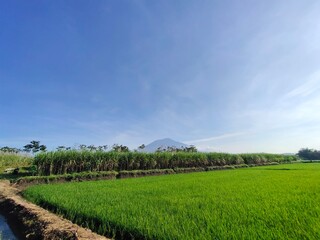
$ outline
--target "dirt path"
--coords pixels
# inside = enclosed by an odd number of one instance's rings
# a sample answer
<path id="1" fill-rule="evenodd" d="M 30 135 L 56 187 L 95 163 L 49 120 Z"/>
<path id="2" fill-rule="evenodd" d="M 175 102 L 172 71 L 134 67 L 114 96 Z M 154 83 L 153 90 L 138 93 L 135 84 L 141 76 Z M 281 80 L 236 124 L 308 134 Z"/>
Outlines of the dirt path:
<path id="1" fill-rule="evenodd" d="M 17 225 L 27 240 L 28 239 L 43 239 L 47 240 L 64 239 L 77 240 L 75 239 L 106 240 L 107 238 L 94 233 L 91 230 L 83 228 L 38 206 L 28 202 L 19 195 L 19 190 L 16 188 L 10 185 L 9 181 L 0 180 L 0 210 L 8 217 L 10 221 Z"/>

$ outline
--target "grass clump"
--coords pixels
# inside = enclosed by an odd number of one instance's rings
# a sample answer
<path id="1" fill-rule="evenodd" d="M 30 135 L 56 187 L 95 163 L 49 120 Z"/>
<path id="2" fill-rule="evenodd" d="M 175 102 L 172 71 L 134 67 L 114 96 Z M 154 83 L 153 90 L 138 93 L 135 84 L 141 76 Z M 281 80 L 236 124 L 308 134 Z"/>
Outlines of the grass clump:
<path id="1" fill-rule="evenodd" d="M 3 178 L 7 178 L 9 179 L 16 178 L 23 175 L 34 174 L 36 173 L 36 167 L 32 166 L 33 162 L 33 158 L 30 156 L 25 154 L 17 153 L 1 152 L 0 150 L 0 179 Z M 5 173 L 6 168 L 7 169 L 16 169 L 16 171 L 14 171 L 14 174 L 10 172 L 9 173 Z"/>
<path id="2" fill-rule="evenodd" d="M 123 170 L 125 171 L 121 171 L 117 174 L 117 178 L 129 178 L 149 176 L 153 176 L 171 174 L 175 174 L 175 171 L 172 169 L 153 169 L 151 170 L 135 170 L 129 171 Z"/>
<path id="3" fill-rule="evenodd" d="M 24 167 L 30 166 L 32 164 L 33 158 L 27 155 L 18 153 L 13 153 L 1 152 L 0 150 L 0 170 L 1 172 L 7 168 L 11 168 Z"/>
<path id="4" fill-rule="evenodd" d="M 69 174 L 60 175 L 40 176 L 30 176 L 22 177 L 12 181 L 13 182 L 19 184 L 26 184 L 33 183 L 31 184 L 51 183 L 69 181 L 79 181 L 92 180 L 96 180 L 115 179 L 118 173 L 114 171 L 108 171 L 106 172 L 85 172 Z"/>

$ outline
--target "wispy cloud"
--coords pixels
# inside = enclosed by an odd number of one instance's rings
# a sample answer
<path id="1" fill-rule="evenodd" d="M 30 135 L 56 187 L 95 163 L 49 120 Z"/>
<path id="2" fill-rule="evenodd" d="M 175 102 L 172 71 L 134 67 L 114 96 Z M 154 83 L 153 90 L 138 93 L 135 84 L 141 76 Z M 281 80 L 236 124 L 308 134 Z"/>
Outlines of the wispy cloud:
<path id="1" fill-rule="evenodd" d="M 8 24 L 3 24 L 6 37 L 15 32 L 26 46 L 35 46 L 36 57 L 29 62 L 28 55 L 16 50 L 16 44 L 11 44 L 10 38 L 0 38 L 1 46 L 7 46 L 2 55 L 8 66 L 0 70 L 4 82 L 1 87 L 0 145 L 21 145 L 33 139 L 40 140 L 55 147 L 61 144 L 71 146 L 75 143 L 93 144 L 97 145 L 119 143 L 133 148 L 160 138 L 170 137 L 178 141 L 189 139 L 186 143 L 193 144 L 204 150 L 236 152 L 247 151 L 290 151 L 299 147 L 319 145 L 320 123 L 320 73 L 318 64 L 320 59 L 320 2 L 315 0 L 305 1 L 292 1 L 289 7 L 286 1 L 275 1 L 267 3 L 244 1 L 239 4 L 235 1 L 226 4 L 213 1 L 189 1 L 185 4 L 169 4 L 165 1 L 134 0 L 125 8 L 116 1 L 96 5 L 76 4 L 76 8 L 96 17 L 80 19 L 72 4 L 62 11 L 35 12 L 50 25 L 53 19 L 63 19 L 46 36 L 46 44 L 41 48 L 33 40 L 43 37 L 41 27 L 10 25 L 17 17 L 24 19 L 30 17 L 29 10 L 18 16 L 8 14 L 4 21 Z M 33 29 L 32 38 L 25 37 L 25 32 L 19 31 L 21 27 Z M 57 35 L 64 37 L 58 43 L 52 40 Z M 42 71 L 38 71 L 39 63 L 47 67 Z M 30 84 L 23 86 L 21 78 Z M 66 62 L 73 63 L 66 70 Z M 102 9 L 102 14 L 97 14 L 96 9 Z M 61 14 L 69 16 L 64 21 Z M 23 66 L 14 64 L 24 62 Z M 52 58 L 46 58 L 51 52 Z"/>
<path id="2" fill-rule="evenodd" d="M 297 97 L 305 97 L 319 90 L 320 88 L 320 71 L 317 71 L 311 75 L 307 80 L 307 81 L 289 92 L 284 96 L 285 99 Z"/>
<path id="3" fill-rule="evenodd" d="M 210 137 L 208 138 L 197 139 L 193 140 L 186 141 L 184 142 L 190 144 L 195 143 L 199 143 L 212 141 L 224 139 L 235 137 L 239 136 L 244 135 L 247 133 L 245 132 L 236 132 L 234 133 L 227 133 L 222 135 Z"/>

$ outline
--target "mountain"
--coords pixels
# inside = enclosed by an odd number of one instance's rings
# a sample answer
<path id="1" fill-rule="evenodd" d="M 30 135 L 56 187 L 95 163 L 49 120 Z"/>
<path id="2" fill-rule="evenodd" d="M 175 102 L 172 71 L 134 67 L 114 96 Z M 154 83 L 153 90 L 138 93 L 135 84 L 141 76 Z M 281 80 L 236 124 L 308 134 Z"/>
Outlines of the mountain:
<path id="1" fill-rule="evenodd" d="M 144 149 L 140 150 L 143 152 L 154 152 L 159 148 L 163 149 L 167 149 L 167 147 L 174 147 L 176 148 L 189 147 L 189 145 L 179 142 L 176 141 L 169 138 L 163 138 L 165 139 L 161 139 L 151 142 L 150 144 L 146 145 Z"/>

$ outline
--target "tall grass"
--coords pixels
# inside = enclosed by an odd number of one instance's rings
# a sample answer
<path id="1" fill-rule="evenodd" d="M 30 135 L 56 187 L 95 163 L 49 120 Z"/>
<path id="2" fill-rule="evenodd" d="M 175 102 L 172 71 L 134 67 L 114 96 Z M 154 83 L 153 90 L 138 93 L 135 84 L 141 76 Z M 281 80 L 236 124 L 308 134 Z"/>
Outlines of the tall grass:
<path id="1" fill-rule="evenodd" d="M 254 168 L 248 168 L 231 171 L 202 172 L 200 173 L 169 175 L 158 177 L 131 179 L 126 179 L 119 181 L 102 181 L 32 186 L 25 191 L 24 195 L 30 200 L 40 205 L 63 215 L 73 221 L 97 232 L 116 239 L 266 239 L 320 239 L 320 209 L 318 205 L 320 198 L 320 164 L 305 164 L 301 163 Z"/>
<path id="2" fill-rule="evenodd" d="M 7 168 L 13 168 L 30 166 L 32 164 L 33 158 L 27 155 L 18 153 L 14 153 L 0 152 L 0 173 L 1 173 Z"/>
<path id="3" fill-rule="evenodd" d="M 192 153 L 182 152 L 172 153 L 168 152 L 152 153 L 128 152 L 123 153 L 115 152 L 93 151 L 87 151 L 70 150 L 66 151 L 57 151 L 37 154 L 34 161 L 40 175 L 62 174 L 87 171 L 112 171 L 135 170 L 163 169 L 176 168 L 206 167 L 230 165 L 249 164 L 261 164 L 273 162 L 283 163 L 293 161 L 297 159 L 295 156 L 288 156 L 273 154 L 240 154 L 214 153 Z"/>

